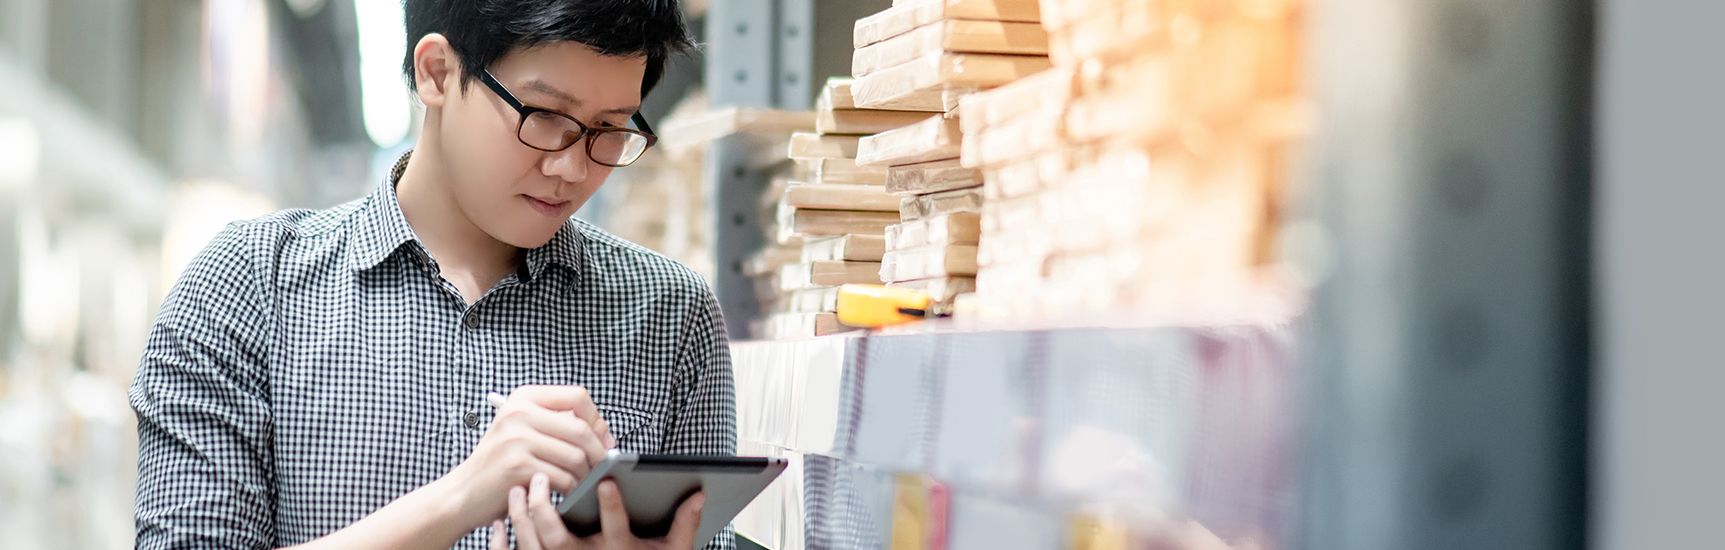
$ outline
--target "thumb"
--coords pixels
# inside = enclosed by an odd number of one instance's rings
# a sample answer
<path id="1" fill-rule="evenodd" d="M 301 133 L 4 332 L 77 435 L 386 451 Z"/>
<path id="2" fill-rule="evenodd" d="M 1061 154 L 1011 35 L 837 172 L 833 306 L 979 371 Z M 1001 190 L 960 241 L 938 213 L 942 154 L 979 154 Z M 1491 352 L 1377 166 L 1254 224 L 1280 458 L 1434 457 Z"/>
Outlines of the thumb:
<path id="1" fill-rule="evenodd" d="M 700 524 L 704 503 L 706 498 L 704 492 L 697 492 L 689 497 L 679 508 L 670 532 L 667 538 L 674 549 L 693 549 Z"/>
<path id="2" fill-rule="evenodd" d="M 491 525 L 492 530 L 490 546 L 491 550 L 509 550 L 508 533 L 503 521 L 500 519 L 494 521 Z"/>

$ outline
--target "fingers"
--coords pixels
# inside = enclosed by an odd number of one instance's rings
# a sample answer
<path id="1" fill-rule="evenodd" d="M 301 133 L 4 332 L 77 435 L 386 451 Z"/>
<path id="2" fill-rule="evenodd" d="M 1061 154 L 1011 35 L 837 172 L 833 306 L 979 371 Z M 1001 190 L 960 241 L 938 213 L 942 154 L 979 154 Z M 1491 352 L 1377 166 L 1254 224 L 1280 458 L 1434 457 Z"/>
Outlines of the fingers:
<path id="1" fill-rule="evenodd" d="M 507 475 L 508 483 L 526 485 L 534 474 L 545 474 L 549 477 L 553 490 L 567 492 L 592 471 L 583 459 L 580 451 L 545 437 L 546 441 L 532 442 L 526 452 L 530 455 L 518 463 Z"/>
<path id="2" fill-rule="evenodd" d="M 635 537 L 630 529 L 630 522 L 620 493 L 614 481 L 606 480 L 600 483 L 598 490 L 602 536 L 616 547 Z"/>
<path id="3" fill-rule="evenodd" d="M 587 435 L 575 441 L 564 440 L 559 434 L 549 433 L 535 426 L 535 422 L 548 422 L 553 425 L 558 419 L 543 419 L 543 416 L 554 416 L 554 412 L 522 412 L 518 410 L 511 415 L 520 418 L 521 425 L 499 436 L 524 443 L 527 452 L 537 459 L 544 460 L 571 473 L 578 478 L 586 478 L 586 474 L 605 459 L 604 448 L 599 448 L 599 442 L 583 425 L 580 430 Z M 567 491 L 574 487 L 554 483 L 554 490 Z M 561 420 L 573 425 L 582 423 L 565 415 Z M 526 484 L 526 477 L 515 483 Z M 560 484 L 562 479 L 554 479 Z"/>
<path id="4" fill-rule="evenodd" d="M 491 550 L 509 550 L 508 533 L 503 520 L 499 519 L 494 521 L 491 525 L 492 531 L 489 545 Z"/>
<path id="5" fill-rule="evenodd" d="M 704 492 L 698 492 L 689 497 L 679 508 L 667 538 L 673 548 L 692 548 L 699 529 L 705 498 Z"/>
<path id="6" fill-rule="evenodd" d="M 575 537 L 569 532 L 560 515 L 552 504 L 548 478 L 542 474 L 535 474 L 531 480 L 528 491 L 528 512 L 534 523 L 534 529 L 539 535 L 542 546 L 552 549 L 561 549 L 573 547 Z"/>
<path id="7" fill-rule="evenodd" d="M 535 410 L 530 409 L 516 413 L 527 425 L 535 430 L 581 448 L 584 453 L 589 467 L 595 466 L 606 457 L 607 448 L 596 429 L 585 422 L 571 416 L 565 412 L 555 412 L 541 409 Z"/>
<path id="8" fill-rule="evenodd" d="M 516 545 L 518 550 L 543 550 L 538 533 L 529 515 L 527 501 L 527 490 L 519 485 L 510 489 L 508 498 L 509 518 L 515 532 Z"/>
<path id="9" fill-rule="evenodd" d="M 580 386 L 566 385 L 536 385 L 517 388 L 510 396 L 511 401 L 520 398 L 546 409 L 554 411 L 568 411 L 586 422 L 599 434 L 599 438 L 607 447 L 614 446 L 615 442 L 588 391 Z"/>
<path id="10" fill-rule="evenodd" d="M 596 435 L 596 439 L 600 442 L 602 449 L 610 449 L 616 447 L 616 438 L 611 432 L 608 423 L 601 413 L 600 415 L 595 408 L 595 414 L 592 415 L 592 419 L 588 421 L 589 425 Z"/>
<path id="11" fill-rule="evenodd" d="M 593 470 L 586 451 L 579 447 L 551 436 L 533 430 L 529 427 L 522 427 L 503 434 L 494 434 L 495 444 L 504 448 L 503 454 L 495 458 L 497 466 L 505 468 L 503 477 L 509 485 L 526 485 L 534 473 L 543 473 L 549 475 L 553 490 L 566 492 Z"/>
<path id="12" fill-rule="evenodd" d="M 600 417 L 593 426 L 595 430 L 599 435 L 605 449 L 612 449 L 617 447 L 618 443 L 616 436 L 613 434 L 604 418 Z"/>

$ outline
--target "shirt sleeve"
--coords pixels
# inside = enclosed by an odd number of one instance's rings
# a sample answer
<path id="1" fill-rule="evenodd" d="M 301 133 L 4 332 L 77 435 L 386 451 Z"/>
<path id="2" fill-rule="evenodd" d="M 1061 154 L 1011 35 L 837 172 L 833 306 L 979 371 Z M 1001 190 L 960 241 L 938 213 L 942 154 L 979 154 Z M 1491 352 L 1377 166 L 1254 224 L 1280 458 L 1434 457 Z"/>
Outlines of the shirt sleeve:
<path id="1" fill-rule="evenodd" d="M 138 418 L 139 440 L 138 473 L 135 513 L 136 549 L 200 548 L 249 549 L 272 547 L 274 542 L 272 420 L 265 374 L 268 345 L 272 335 L 267 286 L 254 262 L 268 255 L 247 253 L 247 242 L 256 238 L 256 229 L 241 222 L 227 226 L 188 266 L 163 303 L 153 326 L 128 396 Z"/>
<path id="2" fill-rule="evenodd" d="M 728 342 L 721 313 L 716 299 L 710 290 L 701 284 L 699 298 L 683 323 L 677 356 L 678 387 L 682 389 L 680 403 L 673 411 L 661 451 L 667 453 L 736 455 L 736 420 L 733 375 Z M 735 548 L 734 530 L 728 525 L 706 546 L 706 550 L 731 550 Z"/>

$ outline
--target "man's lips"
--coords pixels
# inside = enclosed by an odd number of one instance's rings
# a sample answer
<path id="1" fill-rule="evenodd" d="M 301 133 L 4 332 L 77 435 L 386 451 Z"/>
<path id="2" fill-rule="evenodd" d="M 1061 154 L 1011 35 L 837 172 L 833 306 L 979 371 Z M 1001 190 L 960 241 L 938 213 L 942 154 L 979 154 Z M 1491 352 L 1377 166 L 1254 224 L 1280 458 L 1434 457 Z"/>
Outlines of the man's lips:
<path id="1" fill-rule="evenodd" d="M 531 207 L 543 215 L 552 216 L 561 215 L 568 201 L 548 201 L 528 195 L 521 195 Z"/>

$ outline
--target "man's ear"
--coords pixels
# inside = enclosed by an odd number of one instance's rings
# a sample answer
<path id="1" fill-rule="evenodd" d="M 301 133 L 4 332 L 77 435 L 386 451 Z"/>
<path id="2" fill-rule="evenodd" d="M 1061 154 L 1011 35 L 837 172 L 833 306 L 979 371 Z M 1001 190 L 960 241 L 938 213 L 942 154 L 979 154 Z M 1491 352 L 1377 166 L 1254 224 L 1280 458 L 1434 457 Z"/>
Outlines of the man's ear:
<path id="1" fill-rule="evenodd" d="M 458 87 L 461 76 L 460 61 L 446 37 L 438 33 L 431 33 L 424 36 L 414 47 L 414 77 L 416 89 L 421 102 L 428 108 L 435 108 L 444 106 L 451 92 Z"/>

